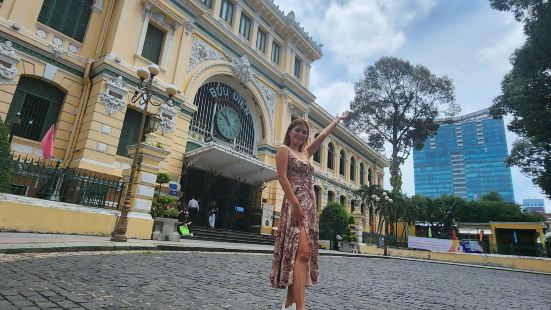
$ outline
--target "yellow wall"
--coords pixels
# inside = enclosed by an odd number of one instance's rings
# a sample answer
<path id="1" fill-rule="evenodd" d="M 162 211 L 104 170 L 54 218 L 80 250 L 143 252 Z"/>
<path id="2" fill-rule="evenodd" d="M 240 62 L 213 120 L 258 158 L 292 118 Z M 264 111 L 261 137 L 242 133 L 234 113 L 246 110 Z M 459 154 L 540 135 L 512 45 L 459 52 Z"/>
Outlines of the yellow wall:
<path id="1" fill-rule="evenodd" d="M 92 210 L 90 208 L 75 206 L 71 209 L 67 208 L 62 208 L 65 204 L 60 207 L 45 207 L 40 205 L 40 200 L 36 199 L 31 199 L 35 203 L 20 203 L 9 201 L 4 201 L 0 202 L 0 229 L 24 232 L 55 233 L 109 236 L 114 231 L 118 211 L 104 210 Z M 148 219 L 134 218 L 130 215 L 127 235 L 129 238 L 150 239 L 153 225 L 153 219 Z"/>
<path id="2" fill-rule="evenodd" d="M 488 266 L 493 266 L 507 268 L 533 271 L 551 273 L 551 260 L 547 259 L 526 257 L 495 255 L 456 253 L 433 252 L 427 251 L 419 251 L 403 249 L 388 248 L 388 252 L 389 256 L 393 256 L 420 259 L 469 264 Z M 361 245 L 359 249 L 360 253 L 366 254 L 383 255 L 383 248 L 378 248 L 374 245 Z"/>

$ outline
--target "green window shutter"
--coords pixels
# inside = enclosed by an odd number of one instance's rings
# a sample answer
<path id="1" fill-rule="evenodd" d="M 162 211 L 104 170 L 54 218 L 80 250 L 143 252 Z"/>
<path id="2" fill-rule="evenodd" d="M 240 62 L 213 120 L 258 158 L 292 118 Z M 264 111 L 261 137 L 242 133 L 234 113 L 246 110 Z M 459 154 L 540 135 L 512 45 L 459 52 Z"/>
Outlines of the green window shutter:
<path id="1" fill-rule="evenodd" d="M 277 64 L 279 64 L 279 57 L 280 49 L 279 45 L 274 42 L 272 44 L 272 61 Z"/>
<path id="2" fill-rule="evenodd" d="M 246 15 L 242 13 L 241 15 L 240 28 L 240 34 L 248 40 L 250 39 L 250 20 Z"/>
<path id="3" fill-rule="evenodd" d="M 81 42 L 83 41 L 92 10 L 93 0 L 44 0 L 38 19 L 39 22 L 48 26 L 72 38 Z"/>
<path id="4" fill-rule="evenodd" d="M 54 0 L 44 0 L 41 10 L 39 14 L 38 21 L 44 24 L 47 24 L 47 20 L 52 8 Z"/>
<path id="5" fill-rule="evenodd" d="M 265 44 L 266 36 L 264 32 L 259 29 L 257 35 L 257 39 L 256 46 L 260 51 L 264 52 L 265 50 Z"/>
<path id="6" fill-rule="evenodd" d="M 301 64 L 301 63 L 300 59 L 296 58 L 295 59 L 294 75 L 298 78 L 300 78 Z"/>
<path id="7" fill-rule="evenodd" d="M 130 145 L 136 144 L 138 140 L 139 129 L 141 124 L 142 113 L 128 107 L 126 113 L 124 120 L 122 129 L 117 150 L 117 154 L 123 156 L 127 156 L 128 154 L 126 147 Z"/>
<path id="8" fill-rule="evenodd" d="M 146 36 L 142 50 L 142 56 L 147 59 L 159 65 L 160 56 L 163 44 L 165 33 L 151 24 L 149 24 L 147 30 Z"/>

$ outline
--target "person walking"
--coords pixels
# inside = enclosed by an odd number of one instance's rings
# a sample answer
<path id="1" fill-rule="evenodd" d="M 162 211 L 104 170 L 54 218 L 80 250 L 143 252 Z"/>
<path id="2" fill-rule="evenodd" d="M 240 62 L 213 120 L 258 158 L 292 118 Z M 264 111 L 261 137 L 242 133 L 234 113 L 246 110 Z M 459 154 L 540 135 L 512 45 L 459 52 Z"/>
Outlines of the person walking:
<path id="1" fill-rule="evenodd" d="M 305 287 L 314 285 L 318 283 L 318 255 L 319 229 L 313 182 L 314 167 L 309 163 L 309 157 L 315 153 L 321 144 L 340 122 L 348 117 L 348 111 L 339 116 L 316 137 L 310 145 L 308 145 L 309 125 L 304 119 L 297 119 L 291 122 L 286 132 L 283 145 L 278 148 L 276 156 L 276 165 L 278 178 L 285 195 L 283 200 L 277 236 L 274 249 L 270 279 L 271 286 L 275 288 L 287 288 L 287 297 L 282 309 L 290 309 L 305 310 Z"/>
<path id="2" fill-rule="evenodd" d="M 195 223 L 199 210 L 199 204 L 197 200 L 196 201 L 194 196 L 191 197 L 193 198 L 189 200 L 188 205 L 189 217 L 192 223 L 192 225 L 195 225 Z"/>

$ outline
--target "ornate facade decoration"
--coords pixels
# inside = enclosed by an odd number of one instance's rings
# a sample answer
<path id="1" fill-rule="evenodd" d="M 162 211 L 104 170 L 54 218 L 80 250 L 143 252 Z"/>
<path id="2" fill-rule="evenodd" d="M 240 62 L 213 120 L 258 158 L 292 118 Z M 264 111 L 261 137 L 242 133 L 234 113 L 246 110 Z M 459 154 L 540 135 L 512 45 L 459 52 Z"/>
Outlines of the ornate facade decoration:
<path id="1" fill-rule="evenodd" d="M 192 22 L 189 21 L 185 21 L 184 23 L 184 27 L 185 35 L 188 36 L 194 31 L 195 27 Z"/>
<path id="2" fill-rule="evenodd" d="M 105 107 L 106 112 L 110 115 L 114 115 L 117 111 L 121 111 L 126 105 L 124 98 L 127 93 L 127 91 L 124 87 L 121 75 L 118 78 L 109 80 L 107 83 L 107 87 L 105 91 L 100 94 L 100 101 Z"/>
<path id="3" fill-rule="evenodd" d="M 64 51 L 60 46 L 52 44 L 50 44 L 49 47 L 50 52 L 54 55 L 54 57 L 60 58 L 64 56 L 63 55 L 67 53 L 67 51 Z"/>
<path id="4" fill-rule="evenodd" d="M 238 58 L 236 57 L 230 56 L 230 65 L 234 73 L 239 80 L 243 83 L 249 82 L 250 81 L 254 81 L 254 73 L 251 67 L 246 55 L 242 55 L 242 56 Z"/>
<path id="5" fill-rule="evenodd" d="M 272 130 L 274 130 L 275 126 L 275 120 L 276 116 L 275 115 L 276 97 L 276 93 L 272 90 L 263 84 L 256 80 L 255 81 L 255 82 L 257 86 L 260 90 L 263 96 L 267 106 L 270 118 Z"/>
<path id="6" fill-rule="evenodd" d="M 144 4 L 144 11 L 142 17 L 143 22 L 148 17 L 154 21 L 155 23 L 169 31 L 171 38 L 175 31 L 180 25 L 178 22 L 169 20 L 166 15 L 156 10 L 152 6 L 150 2 Z"/>
<path id="7" fill-rule="evenodd" d="M 162 104 L 160 110 L 160 118 L 161 120 L 160 124 L 159 129 L 163 134 L 169 133 L 174 131 L 175 122 L 174 120 L 176 116 L 176 113 L 173 108 L 165 104 Z"/>
<path id="8" fill-rule="evenodd" d="M 15 66 L 19 61 L 19 57 L 15 54 L 15 50 L 11 41 L 5 41 L 4 43 L 0 43 L 0 85 L 15 84 L 14 79 L 17 73 Z"/>
<path id="9" fill-rule="evenodd" d="M 222 55 L 220 55 L 217 51 L 213 49 L 204 42 L 200 40 L 193 36 L 192 51 L 188 72 L 192 71 L 195 67 L 206 61 L 210 60 L 223 59 Z"/>

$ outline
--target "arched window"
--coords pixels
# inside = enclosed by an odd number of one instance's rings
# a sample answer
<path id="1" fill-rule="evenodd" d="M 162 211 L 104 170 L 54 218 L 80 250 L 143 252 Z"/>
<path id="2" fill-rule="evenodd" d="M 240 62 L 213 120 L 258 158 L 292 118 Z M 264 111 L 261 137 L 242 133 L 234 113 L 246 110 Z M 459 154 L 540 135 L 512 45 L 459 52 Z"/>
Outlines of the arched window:
<path id="1" fill-rule="evenodd" d="M 368 185 L 372 185 L 372 171 L 370 167 L 368 170 Z"/>
<path id="2" fill-rule="evenodd" d="M 356 162 L 354 157 L 352 157 L 350 163 L 350 180 L 354 181 L 355 180 L 355 176 Z"/>
<path id="3" fill-rule="evenodd" d="M 360 185 L 364 185 L 365 181 L 365 175 L 364 177 L 365 172 L 364 169 L 365 171 L 364 164 L 362 163 L 360 163 Z"/>
<path id="4" fill-rule="evenodd" d="M 319 147 L 313 155 L 313 160 L 318 163 L 320 163 L 320 150 Z M 318 137 L 319 135 L 317 132 L 314 137 L 314 139 Z"/>
<path id="5" fill-rule="evenodd" d="M 346 157 L 344 150 L 342 150 L 340 151 L 339 168 L 339 174 L 344 176 L 345 174 L 345 155 Z"/>
<path id="6" fill-rule="evenodd" d="M 342 196 L 341 194 L 340 199 L 339 201 L 341 205 L 346 206 L 346 198 L 343 194 Z"/>
<path id="7" fill-rule="evenodd" d="M 332 169 L 334 169 L 334 147 L 332 143 L 330 143 L 328 144 L 327 155 L 327 168 Z"/>
<path id="8" fill-rule="evenodd" d="M 11 129 L 14 135 L 36 141 L 40 141 L 51 126 L 56 123 L 65 97 L 65 93 L 49 83 L 36 79 L 22 76 L 19 81 L 10 106 L 6 120 L 6 125 Z M 13 122 L 19 117 L 18 125 Z"/>
<path id="9" fill-rule="evenodd" d="M 91 14 L 93 4 L 93 0 L 73 0 L 69 1 L 65 0 L 44 0 L 39 14 L 38 21 L 39 22 L 60 32 L 72 38 L 81 42 L 83 41 Z"/>
<path id="10" fill-rule="evenodd" d="M 328 199 L 327 197 L 328 202 L 331 202 L 335 200 L 335 196 L 334 192 L 330 191 L 328 191 L 327 196 L 328 194 Z"/>

